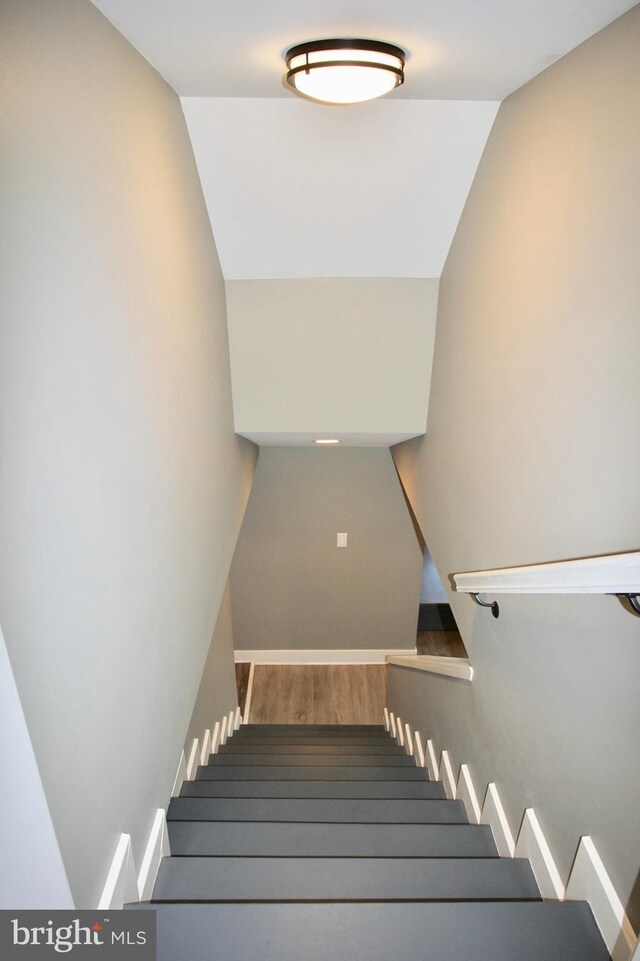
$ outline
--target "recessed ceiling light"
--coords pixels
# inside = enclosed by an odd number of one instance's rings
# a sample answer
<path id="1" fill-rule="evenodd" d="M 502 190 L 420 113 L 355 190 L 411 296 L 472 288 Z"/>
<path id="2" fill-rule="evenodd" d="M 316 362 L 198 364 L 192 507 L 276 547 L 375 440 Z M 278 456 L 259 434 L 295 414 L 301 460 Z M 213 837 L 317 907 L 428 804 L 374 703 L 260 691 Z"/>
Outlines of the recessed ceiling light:
<path id="1" fill-rule="evenodd" d="M 318 445 L 328 445 L 339 444 L 341 440 L 333 438 L 325 438 L 321 439 L 317 439 L 313 442 Z"/>
<path id="2" fill-rule="evenodd" d="M 285 81 L 293 91 L 303 97 L 330 104 L 352 104 L 374 99 L 384 95 L 404 82 L 405 52 L 398 46 L 385 42 L 362 39 L 333 39 L 303 42 L 290 48 L 285 55 L 287 70 Z"/>

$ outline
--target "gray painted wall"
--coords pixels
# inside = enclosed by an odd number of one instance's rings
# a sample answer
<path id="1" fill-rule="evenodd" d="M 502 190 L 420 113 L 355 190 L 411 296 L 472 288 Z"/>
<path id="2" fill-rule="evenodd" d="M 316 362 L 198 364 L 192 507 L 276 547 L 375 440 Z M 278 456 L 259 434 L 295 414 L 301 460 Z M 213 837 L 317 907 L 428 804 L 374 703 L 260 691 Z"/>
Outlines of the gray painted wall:
<path id="1" fill-rule="evenodd" d="M 131 832 L 138 867 L 155 810 L 167 802 L 215 624 L 251 479 L 256 449 L 233 435 L 224 285 L 179 100 L 159 76 L 87 0 L 22 0 L 3 3 L 4 133 L 2 285 L 3 292 L 0 367 L 0 617 L 45 792 L 76 905 L 88 907 L 97 903 L 120 832 Z"/>
<path id="2" fill-rule="evenodd" d="M 237 707 L 238 703 L 234 658 L 234 643 L 230 586 L 227 582 L 220 608 L 185 741 L 185 757 L 188 758 L 193 738 L 201 739 L 206 729 L 213 730 L 212 726 Z"/>
<path id="3" fill-rule="evenodd" d="M 421 576 L 421 554 L 388 448 L 286 448 L 262 447 L 255 482 L 233 560 L 231 576 L 234 638 L 237 649 L 407 648 L 415 646 Z M 336 548 L 336 533 L 348 533 L 348 548 Z"/>
<path id="4" fill-rule="evenodd" d="M 438 297 L 438 279 L 366 277 L 328 277 L 300 279 L 226 280 L 235 422 L 236 430 L 254 438 L 262 432 L 316 434 L 391 434 L 396 441 L 425 432 Z"/>
<path id="5" fill-rule="evenodd" d="M 640 261 L 640 125 L 640 6 L 634 9 L 504 101 L 493 128 L 442 276 L 427 438 L 394 448 L 395 460 L 437 566 L 445 577 L 452 572 L 539 562 L 639 548 L 640 408 Z M 611 596 L 506 597 L 497 621 L 466 598 L 454 596 L 450 601 L 477 674 L 471 686 L 392 669 L 389 703 L 461 762 L 469 762 L 478 789 L 495 779 L 515 830 L 525 806 L 533 804 L 565 879 L 581 834 L 590 834 L 637 927 L 640 922 L 640 768 L 638 764 L 640 624 Z"/>
<path id="6" fill-rule="evenodd" d="M 448 602 L 447 595 L 428 548 L 425 548 L 423 556 L 422 578 L 421 585 L 420 604 L 444 603 Z"/>

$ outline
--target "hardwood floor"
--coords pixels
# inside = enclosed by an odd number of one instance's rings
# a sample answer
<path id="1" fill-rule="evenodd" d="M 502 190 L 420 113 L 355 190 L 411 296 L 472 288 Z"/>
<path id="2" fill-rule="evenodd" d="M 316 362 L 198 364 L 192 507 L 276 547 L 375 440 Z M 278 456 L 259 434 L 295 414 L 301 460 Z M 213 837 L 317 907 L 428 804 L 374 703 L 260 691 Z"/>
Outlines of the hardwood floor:
<path id="1" fill-rule="evenodd" d="M 254 669 L 250 718 L 250 723 L 281 724 L 381 724 L 386 700 L 386 665 L 263 665 L 255 664 Z M 417 634 L 417 654 L 459 657 L 468 657 L 460 634 L 456 631 L 424 631 Z M 244 713 L 250 664 L 240 662 L 236 666 L 239 706 Z"/>
<path id="2" fill-rule="evenodd" d="M 250 723 L 345 724 L 381 724 L 383 717 L 383 711 L 386 701 L 386 665 L 255 665 L 250 716 Z"/>
<path id="3" fill-rule="evenodd" d="M 250 668 L 250 662 L 235 663 L 236 682 L 238 694 L 238 703 L 241 713 L 244 714 L 249 680 Z"/>
<path id="4" fill-rule="evenodd" d="M 432 655 L 458 657 L 466 658 L 468 655 L 461 637 L 458 631 L 419 631 L 417 635 L 417 653 L 420 655 Z"/>

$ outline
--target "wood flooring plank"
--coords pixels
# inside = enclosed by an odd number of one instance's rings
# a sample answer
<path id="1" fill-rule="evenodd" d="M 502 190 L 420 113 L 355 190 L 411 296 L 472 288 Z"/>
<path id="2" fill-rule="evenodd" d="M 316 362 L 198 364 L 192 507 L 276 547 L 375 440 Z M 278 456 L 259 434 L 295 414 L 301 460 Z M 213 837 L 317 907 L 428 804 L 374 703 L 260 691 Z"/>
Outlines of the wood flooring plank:
<path id="1" fill-rule="evenodd" d="M 235 663 L 236 684 L 238 695 L 238 703 L 241 713 L 244 714 L 246 702 L 251 664 L 249 662 Z"/>
<path id="2" fill-rule="evenodd" d="M 252 724 L 380 724 L 386 699 L 386 665 L 260 665 L 254 667 L 251 714 Z"/>
<path id="3" fill-rule="evenodd" d="M 423 655 L 449 656 L 467 658 L 468 654 L 458 631 L 419 631 L 417 635 L 417 653 Z"/>

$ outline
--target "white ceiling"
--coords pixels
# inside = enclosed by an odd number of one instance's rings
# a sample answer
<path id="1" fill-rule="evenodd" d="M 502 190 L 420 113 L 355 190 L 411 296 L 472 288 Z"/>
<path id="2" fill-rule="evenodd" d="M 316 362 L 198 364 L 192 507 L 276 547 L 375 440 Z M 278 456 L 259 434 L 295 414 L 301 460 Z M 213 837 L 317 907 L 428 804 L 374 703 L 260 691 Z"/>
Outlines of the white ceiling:
<path id="1" fill-rule="evenodd" d="M 225 278 L 230 279 L 329 277 L 439 277 L 498 105 L 493 102 L 427 101 L 379 101 L 346 108 L 327 108 L 294 97 L 290 99 L 251 99 L 185 98 L 183 105 Z"/>
<path id="2" fill-rule="evenodd" d="M 329 36 L 363 36 L 395 42 L 409 52 L 406 86 L 394 94 L 394 99 L 455 99 L 500 100 L 634 5 L 634 0 L 217 0 L 94 0 L 95 4 L 183 96 L 237 97 L 293 97 L 280 84 L 283 51 L 296 42 Z"/>
<path id="3" fill-rule="evenodd" d="M 500 99 L 633 5 L 627 0 L 273 0 L 93 0 L 95 4 L 159 71 L 182 97 L 222 267 L 227 279 L 320 277 L 439 277 Z M 349 34 L 385 39 L 402 45 L 408 52 L 406 85 L 379 102 L 337 108 L 301 101 L 281 84 L 284 50 L 293 43 L 316 37 Z"/>
<path id="4" fill-rule="evenodd" d="M 333 432 L 329 435 L 325 433 L 267 432 L 244 432 L 237 432 L 260 446 L 323 446 L 315 444 L 316 438 L 329 436 L 339 440 L 342 447 L 389 447 L 418 436 L 414 433 L 389 433 L 381 432 L 353 433 Z M 337 445 L 326 445 L 328 449 Z"/>
<path id="5" fill-rule="evenodd" d="M 633 6 L 636 0 L 92 0 L 181 96 L 224 273 L 228 279 L 320 277 L 439 277 L 500 100 Z M 283 54 L 290 45 L 308 39 L 349 35 L 385 40 L 401 45 L 408 53 L 405 85 L 379 102 L 336 108 L 301 101 L 282 85 Z M 342 435 L 344 445 L 395 443 L 402 435 Z M 314 435 L 290 433 L 254 436 L 257 443 L 310 443 Z"/>

